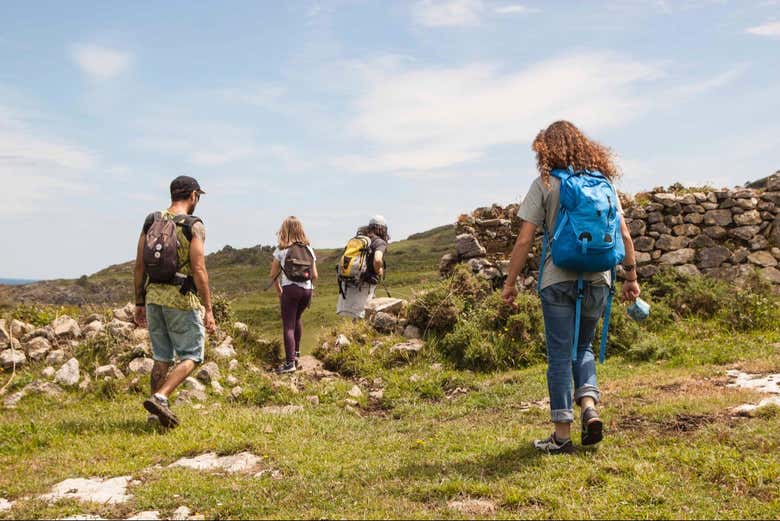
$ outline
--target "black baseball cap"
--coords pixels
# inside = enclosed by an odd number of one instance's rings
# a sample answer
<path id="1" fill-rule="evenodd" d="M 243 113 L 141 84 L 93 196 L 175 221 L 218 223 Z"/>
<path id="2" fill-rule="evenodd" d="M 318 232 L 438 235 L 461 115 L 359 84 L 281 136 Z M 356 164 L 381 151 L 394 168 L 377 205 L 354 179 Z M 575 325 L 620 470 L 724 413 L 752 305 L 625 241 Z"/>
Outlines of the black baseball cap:
<path id="1" fill-rule="evenodd" d="M 170 192 L 172 196 L 182 194 L 189 194 L 195 191 L 200 194 L 204 194 L 206 193 L 200 186 L 198 182 L 194 178 L 187 176 L 179 176 L 172 181 L 170 187 Z"/>

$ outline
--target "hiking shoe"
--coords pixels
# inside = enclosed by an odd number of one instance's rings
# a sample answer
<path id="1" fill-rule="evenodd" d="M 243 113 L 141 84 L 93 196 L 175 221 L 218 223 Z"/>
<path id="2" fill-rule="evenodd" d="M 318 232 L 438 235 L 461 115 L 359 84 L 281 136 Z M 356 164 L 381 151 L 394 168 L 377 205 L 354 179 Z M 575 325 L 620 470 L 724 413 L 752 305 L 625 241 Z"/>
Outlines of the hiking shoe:
<path id="1" fill-rule="evenodd" d="M 143 402 L 144 408 L 152 415 L 157 416 L 161 425 L 167 428 L 175 428 L 179 423 L 179 421 L 175 414 L 170 409 L 168 399 L 161 398 L 156 395 L 154 395 Z"/>
<path id="2" fill-rule="evenodd" d="M 286 362 L 281 365 L 277 370 L 278 375 L 279 374 L 285 374 L 294 373 L 296 370 L 296 365 L 295 361 L 291 361 L 293 362 Z"/>
<path id="3" fill-rule="evenodd" d="M 594 445 L 603 440 L 603 423 L 594 407 L 588 407 L 581 412 L 582 427 L 581 442 L 583 446 Z"/>
<path id="4" fill-rule="evenodd" d="M 538 450 L 550 454 L 572 454 L 575 450 L 574 445 L 570 439 L 562 443 L 557 440 L 553 433 L 549 438 L 542 440 L 534 440 L 534 447 Z"/>

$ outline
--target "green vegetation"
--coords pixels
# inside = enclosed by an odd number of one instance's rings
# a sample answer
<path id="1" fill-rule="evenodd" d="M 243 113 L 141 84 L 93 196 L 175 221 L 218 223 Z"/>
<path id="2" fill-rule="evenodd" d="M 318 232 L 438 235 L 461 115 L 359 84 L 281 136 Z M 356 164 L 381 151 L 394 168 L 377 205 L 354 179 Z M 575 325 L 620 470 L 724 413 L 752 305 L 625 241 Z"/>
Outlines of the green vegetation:
<path id="1" fill-rule="evenodd" d="M 60 399 L 33 394 L 0 415 L 0 497 L 16 501 L 0 518 L 56 518 L 85 513 L 119 519 L 141 511 L 158 510 L 166 517 L 182 504 L 209 518 L 682 518 L 778 518 L 780 514 L 780 437 L 777 407 L 767 407 L 751 418 L 733 417 L 729 409 L 764 397 L 749 390 L 727 387 L 726 369 L 736 368 L 753 373 L 780 372 L 780 324 L 778 298 L 757 282 L 740 291 L 721 283 L 664 272 L 642 289 L 653 310 L 650 319 L 638 326 L 615 301 L 607 364 L 598 366 L 606 439 L 598 448 L 580 449 L 574 456 L 543 456 L 532 450 L 531 441 L 550 434 L 545 375 L 543 331 L 538 298 L 530 292 L 520 295 L 517 308 L 508 308 L 488 285 L 461 266 L 450 279 L 438 280 L 437 258 L 450 248 L 450 227 L 391 245 L 389 286 L 393 294 L 413 299 L 403 316 L 425 332 L 425 344 L 417 354 L 392 349 L 403 338 L 381 335 L 363 323 L 342 322 L 333 318 L 335 299 L 335 250 L 318 252 L 322 279 L 315 302 L 307 314 L 307 345 L 334 375 L 275 376 L 262 370 L 276 363 L 280 351 L 276 294 L 261 292 L 270 256 L 268 250 L 225 250 L 210 258 L 212 281 L 227 298 L 220 299 L 223 330 L 234 338 L 240 368 L 228 371 L 226 362 L 219 362 L 223 382 L 230 371 L 244 391 L 235 399 L 210 393 L 206 404 L 174 406 L 183 424 L 167 434 L 149 426 L 140 404 L 147 392 L 148 378 L 92 383 L 89 392 L 69 391 Z M 115 506 L 61 501 L 50 505 L 35 498 L 66 478 L 132 476 L 131 501 Z M 210 452 L 226 455 L 248 450 L 259 456 L 269 472 L 259 476 L 166 468 L 179 458 Z M 118 356 L 120 365 L 137 352 L 120 352 L 117 340 L 109 336 L 81 343 L 76 352 L 86 372 Z M 6 312 L 42 324 L 45 319 L 77 309 L 22 307 Z M 487 500 L 496 510 L 484 516 L 456 511 L 447 503 L 470 499 Z M 37 378 L 44 364 L 38 361 L 18 372 L 7 392 L 17 391 Z M 263 406 L 301 405 L 302 411 L 288 415 L 269 414 Z M 247 335 L 231 328 L 232 317 L 252 325 Z M 363 392 L 349 395 L 355 385 Z"/>

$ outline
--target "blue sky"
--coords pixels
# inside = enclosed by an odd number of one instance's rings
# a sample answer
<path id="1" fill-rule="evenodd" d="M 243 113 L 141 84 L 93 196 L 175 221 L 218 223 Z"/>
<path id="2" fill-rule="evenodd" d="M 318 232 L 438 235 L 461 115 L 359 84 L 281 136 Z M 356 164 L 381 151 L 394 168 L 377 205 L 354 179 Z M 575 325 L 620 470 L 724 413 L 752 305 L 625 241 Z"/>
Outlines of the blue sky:
<path id="1" fill-rule="evenodd" d="M 273 243 L 276 229 L 287 214 L 301 216 L 316 247 L 338 247 L 375 212 L 386 215 L 394 239 L 456 220 L 457 214 L 493 202 L 518 201 L 536 174 L 529 144 L 538 130 L 557 119 L 568 118 L 618 153 L 625 174 L 618 187 L 631 192 L 677 181 L 733 186 L 780 169 L 780 1 L 630 0 L 577 1 L 467 0 L 376 1 L 362 0 L 276 2 L 1 2 L 0 9 L 0 226 L 3 237 L 0 277 L 75 277 L 133 257 L 140 225 L 147 212 L 167 206 L 169 180 L 182 173 L 197 177 L 208 192 L 197 211 L 207 224 L 207 250 Z"/>

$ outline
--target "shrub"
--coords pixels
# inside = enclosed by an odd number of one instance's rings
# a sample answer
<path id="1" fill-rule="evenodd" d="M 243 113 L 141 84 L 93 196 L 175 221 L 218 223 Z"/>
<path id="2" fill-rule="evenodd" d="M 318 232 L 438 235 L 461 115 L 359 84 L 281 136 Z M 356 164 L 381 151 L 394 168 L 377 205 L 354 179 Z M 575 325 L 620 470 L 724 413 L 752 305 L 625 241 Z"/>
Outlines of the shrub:
<path id="1" fill-rule="evenodd" d="M 632 319 L 628 316 L 625 304 L 619 301 L 617 293 L 614 298 L 610 318 L 607 345 L 607 355 L 624 353 L 631 349 L 641 337 L 641 327 Z M 600 347 L 603 321 L 597 326 L 592 344 L 597 357 L 598 351 Z"/>
<path id="2" fill-rule="evenodd" d="M 661 359 L 668 359 L 680 352 L 679 345 L 662 339 L 654 334 L 644 336 L 634 344 L 630 346 L 624 355 L 626 359 L 639 362 L 653 361 Z"/>
<path id="3" fill-rule="evenodd" d="M 491 370 L 525 366 L 542 358 L 545 344 L 543 322 L 539 301 L 534 295 L 526 294 L 519 295 L 516 301 L 517 307 L 513 309 L 504 303 L 499 292 L 494 292 L 470 312 L 463 315 L 458 321 L 453 331 L 436 344 L 438 349 L 459 367 L 477 370 Z"/>
<path id="4" fill-rule="evenodd" d="M 212 306 L 214 318 L 217 324 L 221 326 L 232 324 L 234 321 L 234 316 L 230 300 L 224 294 L 212 294 Z"/>
<path id="5" fill-rule="evenodd" d="M 699 316 L 703 318 L 713 318 L 733 297 L 733 290 L 726 282 L 709 277 L 683 275 L 672 268 L 668 268 L 659 271 L 647 287 L 648 293 L 656 300 L 664 303 L 680 316 Z"/>
<path id="6" fill-rule="evenodd" d="M 49 324 L 60 314 L 57 308 L 50 306 L 43 306 L 35 304 L 20 304 L 12 311 L 12 317 L 23 322 L 28 323 L 37 327 L 42 327 Z"/>
<path id="7" fill-rule="evenodd" d="M 723 308 L 719 317 L 727 326 L 736 331 L 745 331 L 780 328 L 780 312 L 777 299 L 772 297 L 771 290 L 767 285 L 766 287 L 740 288 L 736 293 L 731 305 Z"/>
<path id="8" fill-rule="evenodd" d="M 457 265 L 450 277 L 439 282 L 432 288 L 416 296 L 409 305 L 408 316 L 409 323 L 416 326 L 426 333 L 445 334 L 453 329 L 460 315 L 465 311 L 472 308 L 491 293 L 491 287 L 489 282 L 475 275 L 467 265 Z"/>
<path id="9" fill-rule="evenodd" d="M 250 330 L 246 335 L 238 336 L 234 338 L 234 344 L 238 352 L 243 353 L 247 353 L 251 358 L 269 366 L 274 366 L 280 362 L 282 349 L 279 339 L 269 340 Z"/>

